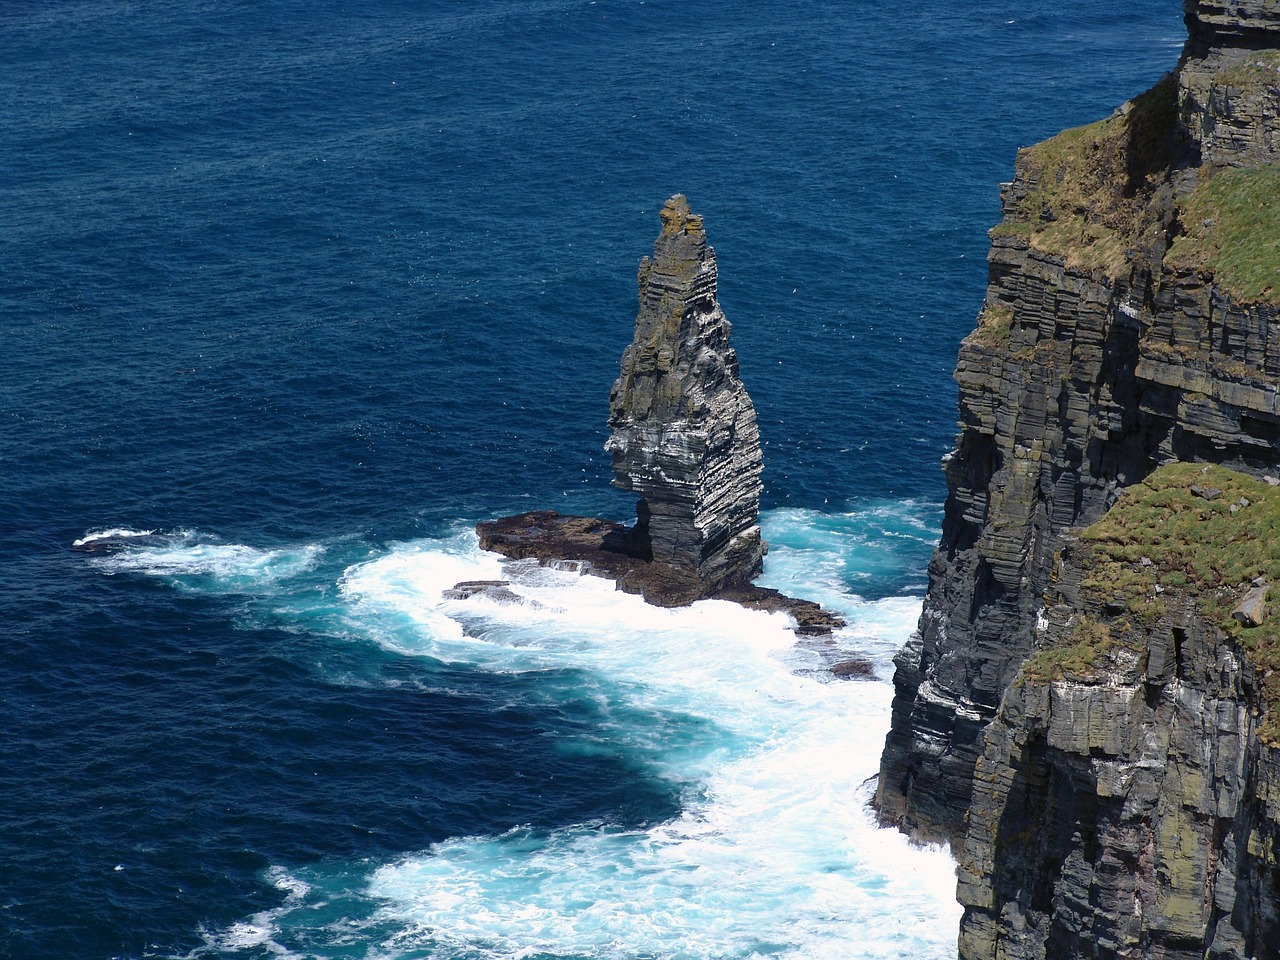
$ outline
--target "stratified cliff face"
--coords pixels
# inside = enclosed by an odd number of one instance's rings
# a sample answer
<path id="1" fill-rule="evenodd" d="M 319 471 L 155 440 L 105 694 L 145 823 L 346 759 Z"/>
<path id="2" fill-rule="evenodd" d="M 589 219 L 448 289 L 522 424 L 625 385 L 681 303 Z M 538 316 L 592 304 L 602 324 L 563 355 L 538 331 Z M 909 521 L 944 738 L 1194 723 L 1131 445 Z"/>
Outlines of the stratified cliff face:
<path id="1" fill-rule="evenodd" d="M 1177 627 L 1184 672 L 1158 682 L 1146 655 L 1079 676 L 1028 672 L 1023 662 L 1105 608 L 1105 600 L 1069 588 L 1083 573 L 1066 550 L 1079 530 L 1104 517 L 1125 489 L 1173 461 L 1224 464 L 1257 477 L 1280 464 L 1280 178 L 1273 164 L 1280 141 L 1280 5 L 1268 0 L 1223 4 L 1187 2 L 1190 38 L 1176 73 L 1110 117 L 1019 153 L 1015 180 L 1003 189 L 1004 222 L 993 231 L 986 304 L 959 357 L 960 436 L 945 465 L 950 495 L 919 631 L 897 659 L 893 721 L 883 757 L 877 799 L 882 817 L 923 839 L 948 839 L 962 859 L 963 957 L 1276 956 L 1274 826 L 1280 766 L 1257 732 L 1266 703 L 1248 654 L 1201 612 L 1193 590 L 1156 625 L 1103 624 L 1117 632 L 1135 631 L 1123 648 L 1141 651 L 1149 630 L 1166 648 Z M 1196 883 L 1203 912 L 1188 910 Z M 1211 785 L 1179 772 L 1194 766 Z"/>
<path id="2" fill-rule="evenodd" d="M 1280 488 L 1224 468 L 1181 463 L 1163 467 L 1124 493 L 1108 515 L 1065 546 L 1047 598 L 1036 650 L 1004 698 L 977 764 L 966 845 L 960 863 L 962 958 L 1208 957 L 1271 958 L 1280 954 L 1280 726 L 1258 706 L 1274 704 L 1280 683 L 1280 616 L 1265 613 L 1270 585 L 1280 579 L 1280 554 L 1273 539 L 1280 520 Z M 1231 613 L 1244 585 L 1262 603 Z"/>
<path id="3" fill-rule="evenodd" d="M 646 542 L 653 561 L 688 572 L 706 594 L 727 585 L 746 584 L 761 573 L 764 548 L 758 524 L 763 462 L 754 407 L 741 382 L 736 354 L 729 345 L 730 325 L 716 300 L 717 280 L 715 253 L 707 244 L 701 217 L 691 213 L 683 195 L 670 198 L 661 212 L 662 230 L 655 243 L 653 259 L 643 258 L 639 271 L 639 307 L 633 341 L 623 353 L 620 376 L 611 390 L 609 424 L 613 434 L 605 447 L 612 453 L 616 485 L 640 494 L 636 538 Z"/>
<path id="4" fill-rule="evenodd" d="M 1097 205 L 1100 214 L 1155 220 L 1156 226 L 1133 239 L 1151 246 L 1123 277 L 1109 275 L 1110 260 L 1125 255 L 1124 223 L 1099 223 L 1085 260 L 1052 238 L 1039 237 L 1032 220 L 1043 216 L 1042 183 L 1056 184 L 1072 156 L 1023 151 L 1018 160 L 1018 179 L 1004 189 L 1005 224 L 993 232 L 987 299 L 976 330 L 962 344 L 956 375 L 960 388 L 960 436 L 944 463 L 949 488 L 942 541 L 930 564 L 930 586 L 918 632 L 896 659 L 894 715 L 882 762 L 877 798 L 882 817 L 921 839 L 948 840 L 959 850 L 980 736 L 1033 644 L 1036 616 L 1063 533 L 1104 513 L 1122 486 L 1143 478 L 1177 416 L 1177 398 L 1165 400 L 1162 420 L 1143 415 L 1137 369 L 1143 312 L 1153 310 L 1158 295 L 1150 264 L 1165 255 L 1165 197 L 1144 179 L 1126 196 L 1127 142 L 1140 134 L 1175 152 L 1177 137 L 1160 127 L 1171 111 L 1166 88 L 1079 139 L 1097 140 L 1098 150 L 1084 149 L 1102 184 L 1121 176 L 1121 184 L 1067 202 Z M 1071 236 L 1090 225 L 1052 220 Z"/>
<path id="5" fill-rule="evenodd" d="M 1276 112 L 1276 37 L 1280 30 L 1280 5 L 1266 0 L 1251 0 L 1239 3 L 1197 3 L 1188 12 L 1189 39 L 1180 72 L 1181 120 L 1200 146 L 1203 162 L 1216 165 L 1247 166 L 1272 162 L 1280 148 L 1280 117 Z"/>

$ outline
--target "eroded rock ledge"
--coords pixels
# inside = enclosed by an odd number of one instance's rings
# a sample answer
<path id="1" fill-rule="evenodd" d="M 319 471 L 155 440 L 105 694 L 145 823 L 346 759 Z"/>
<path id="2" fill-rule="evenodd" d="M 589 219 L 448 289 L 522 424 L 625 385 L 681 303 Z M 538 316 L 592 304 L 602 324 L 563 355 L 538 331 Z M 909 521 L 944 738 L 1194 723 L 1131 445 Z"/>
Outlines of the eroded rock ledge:
<path id="1" fill-rule="evenodd" d="M 1158 957 L 1167 960 L 1274 958 L 1280 950 L 1280 723 L 1271 708 L 1280 696 L 1280 617 L 1259 601 L 1280 575 L 1270 531 L 1280 519 L 1280 492 L 1275 485 L 1221 467 L 1182 463 L 1167 465 L 1125 491 L 1108 515 L 1065 544 L 1037 631 L 1037 645 L 983 736 L 960 870 L 962 958 Z"/>
<path id="2" fill-rule="evenodd" d="M 812 601 L 792 598 L 770 588 L 759 587 L 749 582 L 725 586 L 709 591 L 678 568 L 648 559 L 637 547 L 635 528 L 604 519 L 562 515 L 550 510 L 531 512 L 477 524 L 481 547 L 516 560 L 533 559 L 546 566 L 568 561 L 583 564 L 583 572 L 615 581 L 622 590 L 644 596 L 647 601 L 659 606 L 676 607 L 704 599 L 725 599 L 753 609 L 786 612 L 796 621 L 795 633 L 803 637 L 821 637 L 844 625 L 844 620 Z"/>
<path id="3" fill-rule="evenodd" d="M 635 525 L 539 511 L 478 524 L 481 546 L 514 559 L 535 559 L 544 564 L 573 560 L 587 564 L 591 573 L 615 580 L 620 588 L 661 606 L 679 606 L 710 598 L 731 600 L 752 608 L 785 611 L 796 619 L 798 635 L 826 635 L 844 622 L 812 601 L 797 600 L 751 583 L 761 572 L 765 548 L 758 523 L 763 462 L 754 407 L 739 377 L 738 358 L 729 343 L 731 327 L 718 303 L 715 253 L 707 243 L 701 217 L 691 212 L 684 196 L 676 195 L 665 203 L 653 256 L 642 259 L 638 274 L 639 304 L 633 339 L 622 356 L 621 372 L 610 393 L 608 452 L 612 452 L 616 486 L 640 494 Z"/>

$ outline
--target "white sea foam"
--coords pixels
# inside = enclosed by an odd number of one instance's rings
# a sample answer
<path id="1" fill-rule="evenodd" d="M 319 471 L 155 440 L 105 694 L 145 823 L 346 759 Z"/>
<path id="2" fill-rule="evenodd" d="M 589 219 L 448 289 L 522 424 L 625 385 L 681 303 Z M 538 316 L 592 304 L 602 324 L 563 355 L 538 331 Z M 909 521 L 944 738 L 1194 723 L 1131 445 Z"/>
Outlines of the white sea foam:
<path id="1" fill-rule="evenodd" d="M 155 530 L 135 530 L 128 528 L 111 528 L 109 529 L 89 531 L 84 536 L 73 541 L 72 546 L 78 548 L 103 540 L 125 539 L 151 536 L 155 534 Z"/>
<path id="2" fill-rule="evenodd" d="M 188 958 L 206 957 L 211 953 L 223 955 L 248 951 L 261 955 L 262 951 L 285 960 L 302 960 L 300 956 L 276 941 L 280 918 L 289 914 L 299 906 L 310 891 L 309 885 L 287 873 L 282 867 L 272 867 L 268 872 L 268 879 L 287 896 L 279 907 L 258 913 L 246 920 L 238 922 L 218 931 L 203 931 L 203 946 L 190 953 Z"/>
<path id="3" fill-rule="evenodd" d="M 441 660 L 471 662 L 479 644 L 465 636 L 462 626 L 446 614 L 441 593 L 461 581 L 501 579 L 503 568 L 497 555 L 465 557 L 459 553 L 467 539 L 475 539 L 469 534 L 449 541 L 402 545 L 377 560 L 349 568 L 340 586 L 364 632 L 393 651 L 409 654 L 430 654 Z"/>
<path id="4" fill-rule="evenodd" d="M 880 680 L 843 682 L 813 668 L 814 650 L 797 645 L 784 617 L 711 601 L 676 610 L 652 607 L 598 578 L 507 561 L 479 550 L 472 534 L 402 545 L 347 569 L 339 585 L 346 636 L 404 655 L 428 657 L 489 672 L 586 677 L 601 700 L 601 717 L 591 733 L 679 786 L 683 811 L 673 819 L 635 830 L 591 822 L 544 832 L 518 826 L 500 835 L 456 837 L 391 863 L 311 868 L 278 909 L 259 914 L 208 941 L 221 952 L 256 957 L 263 951 L 383 958 L 615 958 L 845 960 L 954 957 L 959 910 L 954 900 L 954 864 L 946 850 L 913 848 L 897 832 L 878 829 L 867 806 L 888 721 L 890 658 L 916 625 L 920 598 L 860 599 L 841 578 L 855 541 L 827 516 L 787 513 L 783 572 L 772 555 L 765 576 L 838 607 L 851 622 L 835 639 L 838 650 L 874 661 Z M 507 592 L 448 599 L 445 593 L 459 581 L 507 580 Z M 666 735 L 696 720 L 699 737 Z M 681 722 L 635 724 L 637 714 Z"/>
<path id="5" fill-rule="evenodd" d="M 126 542 L 118 551 L 95 558 L 93 562 L 107 573 L 132 573 L 167 578 L 179 586 L 223 592 L 253 591 L 313 569 L 324 551 L 322 546 L 313 544 L 284 549 L 264 549 L 241 544 L 222 543 L 189 530 L 163 535 L 110 531 L 99 535 L 98 540 L 110 536 L 148 537 L 135 546 Z"/>
<path id="6" fill-rule="evenodd" d="M 345 595 L 378 623 L 377 640 L 390 648 L 508 672 L 572 666 L 602 677 L 639 708 L 702 717 L 720 732 L 710 745 L 657 752 L 666 775 L 696 785 L 680 817 L 645 830 L 620 832 L 594 823 L 541 835 L 518 829 L 502 836 L 457 838 L 375 871 L 368 892 L 386 902 L 375 922 L 401 931 L 383 946 L 391 955 L 512 957 L 542 954 L 561 956 L 702 958 L 763 955 L 812 958 L 953 957 L 957 921 L 953 864 L 946 851 L 913 849 L 897 833 L 877 829 L 866 806 L 887 724 L 891 687 L 886 683 L 825 682 L 791 671 L 793 638 L 783 618 L 713 601 L 674 611 L 652 607 L 596 578 L 504 564 L 460 538 L 446 544 L 408 546 L 347 571 Z M 867 604 L 845 594 L 843 606 L 853 619 L 840 641 L 884 663 L 916 624 L 920 600 L 905 597 Z M 457 580 L 505 579 L 522 603 L 498 603 L 481 595 L 463 600 L 445 600 L 440 593 Z"/>

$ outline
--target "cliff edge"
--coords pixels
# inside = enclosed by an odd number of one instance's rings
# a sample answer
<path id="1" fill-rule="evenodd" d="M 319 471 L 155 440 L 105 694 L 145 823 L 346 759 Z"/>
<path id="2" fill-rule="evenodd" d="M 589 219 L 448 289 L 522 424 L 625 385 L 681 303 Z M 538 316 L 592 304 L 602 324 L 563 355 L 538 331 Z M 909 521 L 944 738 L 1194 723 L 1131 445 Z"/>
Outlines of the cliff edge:
<path id="1" fill-rule="evenodd" d="M 1228 468 L 1251 483 L 1280 470 L 1280 171 L 1280 6 L 1272 0 L 1219 4 L 1190 0 L 1185 5 L 1189 38 L 1175 72 L 1108 118 L 1019 152 L 1013 181 L 1002 187 L 1004 220 L 991 233 L 988 290 L 978 323 L 959 351 L 960 433 L 944 464 L 949 493 L 919 630 L 896 659 L 895 700 L 876 796 L 881 816 L 920 839 L 949 841 L 961 860 L 962 957 L 1277 957 L 1275 827 L 1280 765 L 1266 731 L 1276 708 L 1266 671 L 1280 623 L 1259 625 L 1253 646 L 1241 642 L 1195 585 L 1162 584 L 1163 607 L 1125 616 L 1078 547 L 1079 537 L 1160 470 L 1186 463 Z M 1211 588 L 1238 601 L 1254 586 L 1246 579 Z M 1043 668 L 1047 649 L 1073 649 L 1058 673 Z M 1171 671 L 1163 661 L 1177 645 L 1181 667 Z M 1252 517 L 1235 498 L 1243 530 Z"/>

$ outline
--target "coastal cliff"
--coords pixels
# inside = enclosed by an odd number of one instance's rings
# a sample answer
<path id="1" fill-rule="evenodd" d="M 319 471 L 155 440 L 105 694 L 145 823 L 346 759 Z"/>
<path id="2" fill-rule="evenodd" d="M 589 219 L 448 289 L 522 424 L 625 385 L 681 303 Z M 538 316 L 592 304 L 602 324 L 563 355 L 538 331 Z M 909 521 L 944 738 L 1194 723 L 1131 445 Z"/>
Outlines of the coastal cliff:
<path id="1" fill-rule="evenodd" d="M 1019 152 L 1013 181 L 1002 188 L 1004 220 L 992 231 L 987 300 L 959 355 L 960 434 L 944 464 L 949 494 L 919 630 L 896 660 L 894 711 L 876 794 L 881 817 L 922 840 L 948 840 L 960 859 L 961 957 L 1272 957 L 1280 948 L 1276 848 L 1280 766 L 1276 753 L 1273 659 L 1280 619 L 1245 627 L 1222 611 L 1279 573 L 1269 556 L 1238 564 L 1241 542 L 1265 539 L 1256 528 L 1269 474 L 1280 473 L 1280 172 L 1280 6 L 1269 0 L 1224 5 L 1190 0 L 1185 6 L 1189 38 L 1175 72 L 1108 118 Z M 1153 485 L 1167 493 L 1142 513 L 1154 536 L 1178 529 L 1195 555 L 1157 548 L 1136 534 L 1105 564 L 1092 540 Z M 1185 528 L 1174 523 L 1174 479 L 1196 509 L 1211 504 L 1187 490 L 1219 490 L 1209 517 Z M 1218 482 L 1164 476 L 1189 464 L 1225 472 Z M 1207 532 L 1220 511 L 1231 521 L 1217 541 Z M 1250 492 L 1227 500 L 1221 490 L 1250 484 Z M 1217 575 L 1188 573 L 1200 561 Z"/>
<path id="2" fill-rule="evenodd" d="M 1177 463 L 1164 466 L 1124 493 L 1106 515 L 1064 546 L 1047 594 L 1036 647 L 985 733 L 974 779 L 966 844 L 960 860 L 961 956 L 968 958 L 1176 957 L 1271 958 L 1280 950 L 1280 721 L 1275 705 L 1280 698 L 1280 616 L 1267 612 L 1270 584 L 1280 582 L 1280 488 L 1224 467 Z"/>

